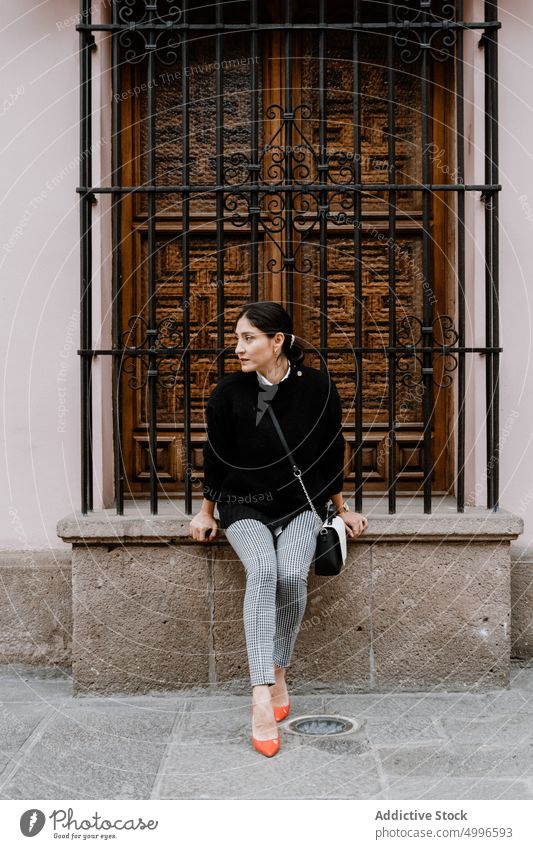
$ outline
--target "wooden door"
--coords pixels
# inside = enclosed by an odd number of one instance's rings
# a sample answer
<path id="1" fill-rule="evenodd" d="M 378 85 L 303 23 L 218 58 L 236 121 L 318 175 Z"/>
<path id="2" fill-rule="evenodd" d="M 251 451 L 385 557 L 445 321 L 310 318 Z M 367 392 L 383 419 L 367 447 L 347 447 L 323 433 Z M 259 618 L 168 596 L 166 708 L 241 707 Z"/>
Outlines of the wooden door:
<path id="1" fill-rule="evenodd" d="M 187 211 L 180 193 L 157 195 L 155 227 L 158 341 L 163 346 L 179 345 L 183 335 L 183 219 L 187 217 L 191 365 L 190 400 L 192 470 L 185 467 L 183 369 L 179 357 L 160 358 L 157 406 L 157 461 L 162 492 L 172 496 L 182 493 L 186 474 L 201 474 L 205 403 L 218 380 L 218 356 L 194 353 L 195 349 L 218 348 L 222 326 L 225 372 L 241 368 L 233 354 L 235 319 L 243 303 L 250 300 L 252 268 L 257 267 L 258 298 L 290 303 L 297 334 L 309 343 L 308 363 L 319 368 L 321 333 L 328 349 L 354 345 L 357 320 L 362 322 L 362 347 L 379 349 L 363 354 L 361 373 L 356 373 L 352 354 L 325 351 L 325 361 L 343 399 L 346 421 L 346 491 L 353 489 L 355 444 L 354 399 L 358 379 L 363 396 L 363 461 L 365 493 L 385 491 L 388 478 L 388 357 L 379 350 L 388 344 L 391 315 L 390 252 L 394 250 L 394 295 L 398 328 L 404 319 L 422 319 L 422 193 L 398 190 L 396 197 L 394 245 L 389 240 L 390 217 L 386 190 L 372 190 L 372 184 L 386 183 L 390 169 L 388 134 L 388 40 L 376 31 L 359 38 L 357 70 L 353 60 L 352 33 L 329 34 L 323 46 L 326 111 L 320 108 L 319 33 L 311 28 L 293 31 L 288 58 L 285 32 L 268 28 L 258 34 L 256 55 L 252 55 L 250 33 L 245 30 L 224 35 L 222 105 L 217 105 L 217 57 L 215 39 L 207 33 L 191 40 L 188 55 L 188 110 L 189 184 L 206 188 L 190 194 Z M 148 205 L 143 194 L 130 194 L 123 205 L 121 254 L 123 267 L 122 322 L 124 344 L 140 346 L 146 329 L 147 297 Z M 179 62 L 158 66 L 156 93 L 156 184 L 181 185 L 184 165 L 183 68 Z M 124 458 L 129 493 L 136 496 L 147 493 L 149 480 L 146 377 L 147 358 L 125 358 L 121 385 Z M 422 122 L 418 63 L 404 64 L 395 50 L 394 122 L 396 182 L 421 182 Z M 124 185 L 140 185 L 147 181 L 147 94 L 142 63 L 132 63 L 124 72 L 121 147 Z M 412 492 L 422 485 L 422 398 L 414 379 L 395 383 L 398 492 Z M 435 316 L 448 314 L 452 307 L 453 262 L 449 212 L 444 194 L 433 196 L 431 215 L 431 266 Z M 442 385 L 433 398 L 433 492 L 447 492 L 451 479 L 450 390 Z M 431 82 L 431 145 L 449 153 L 451 143 L 447 117 L 453 107 L 449 64 L 434 67 Z M 285 4 L 275 1 L 262 6 L 262 21 L 282 21 Z M 257 169 L 251 171 L 252 115 L 257 114 Z M 349 16 L 350 4 L 327 4 L 329 14 Z M 356 192 L 345 189 L 358 177 L 366 185 L 357 207 Z M 295 20 L 306 21 L 306 4 L 295 8 Z M 432 160 L 432 171 L 443 170 L 443 153 Z M 326 172 L 328 191 L 314 190 Z M 202 22 L 209 13 L 198 4 L 196 20 Z M 361 275 L 361 298 L 357 300 L 353 283 Z M 252 172 L 257 193 L 246 190 Z M 354 97 L 358 97 L 358 121 L 354 121 Z M 257 237 L 253 239 L 252 215 L 256 215 Z M 224 192 L 213 189 L 222 175 Z"/>

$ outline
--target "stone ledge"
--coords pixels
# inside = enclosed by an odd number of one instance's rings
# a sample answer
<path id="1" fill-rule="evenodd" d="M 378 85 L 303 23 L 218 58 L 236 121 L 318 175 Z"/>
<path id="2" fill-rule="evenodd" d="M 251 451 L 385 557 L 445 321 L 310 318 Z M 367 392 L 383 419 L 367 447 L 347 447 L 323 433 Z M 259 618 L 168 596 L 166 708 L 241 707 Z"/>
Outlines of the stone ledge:
<path id="1" fill-rule="evenodd" d="M 465 507 L 464 513 L 458 513 L 452 498 L 439 503 L 432 514 L 423 514 L 422 499 L 398 500 L 398 513 L 390 514 L 386 511 L 383 499 L 368 499 L 363 502 L 363 513 L 368 517 L 369 525 L 363 536 L 354 540 L 348 539 L 349 544 L 407 541 L 414 536 L 413 542 L 446 539 L 450 541 L 478 540 L 510 541 L 517 538 L 523 531 L 523 518 L 503 509 L 496 512 L 480 507 Z M 158 515 L 151 515 L 146 501 L 126 506 L 124 515 L 117 515 L 114 509 L 100 510 L 83 515 L 77 512 L 62 518 L 57 525 L 57 534 L 66 543 L 87 545 L 120 543 L 130 541 L 139 544 L 164 544 L 173 543 L 199 545 L 189 534 L 190 517 L 184 513 L 183 501 L 163 504 Z M 207 548 L 226 542 L 225 532 L 220 528 L 216 540 L 204 543 Z M 200 508 L 193 504 L 193 514 Z"/>

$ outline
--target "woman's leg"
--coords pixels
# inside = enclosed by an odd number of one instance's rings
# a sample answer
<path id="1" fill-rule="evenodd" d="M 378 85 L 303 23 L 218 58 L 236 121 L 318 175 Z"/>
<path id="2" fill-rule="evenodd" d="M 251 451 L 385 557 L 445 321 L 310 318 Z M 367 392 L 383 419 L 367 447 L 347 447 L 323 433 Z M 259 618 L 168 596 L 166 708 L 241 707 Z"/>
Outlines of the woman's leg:
<path id="1" fill-rule="evenodd" d="M 274 646 L 274 663 L 279 670 L 289 665 L 307 603 L 307 580 L 310 566 L 313 560 L 319 527 L 315 514 L 309 510 L 301 513 L 289 522 L 277 539 L 277 564 L 278 568 Z M 282 687 L 283 673 L 277 673 L 276 678 L 276 692 Z"/>
<path id="2" fill-rule="evenodd" d="M 273 646 L 275 622 L 275 609 L 277 570 L 277 562 L 273 536 L 270 530 L 260 521 L 253 519 L 243 519 L 232 523 L 226 530 L 226 536 L 230 544 L 243 563 L 246 574 L 246 588 L 244 602 L 244 625 L 252 691 L 253 712 L 252 721 L 252 735 L 259 740 L 273 740 L 278 734 L 269 687 L 275 682 L 273 663 Z"/>
<path id="3" fill-rule="evenodd" d="M 274 637 L 276 608 L 277 558 L 272 533 L 268 527 L 257 519 L 241 519 L 231 524 L 226 530 L 226 537 L 243 564 L 246 572 L 246 586 L 243 613 L 251 686 L 274 684 L 275 680 L 273 662 Z"/>

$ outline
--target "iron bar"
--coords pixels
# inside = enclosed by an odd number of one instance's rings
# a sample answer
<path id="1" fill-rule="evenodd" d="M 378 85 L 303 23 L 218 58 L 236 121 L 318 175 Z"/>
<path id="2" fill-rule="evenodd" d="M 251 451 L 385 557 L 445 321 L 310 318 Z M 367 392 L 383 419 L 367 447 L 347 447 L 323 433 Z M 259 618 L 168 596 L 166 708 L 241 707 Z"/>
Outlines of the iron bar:
<path id="1" fill-rule="evenodd" d="M 284 144 L 289 153 L 287 158 L 285 178 L 283 186 L 285 213 L 285 307 L 292 318 L 294 314 L 293 293 L 294 242 L 293 235 L 293 203 L 292 192 L 295 187 L 292 184 L 293 177 L 292 166 L 293 125 L 294 121 L 292 82 L 292 66 L 293 62 L 292 51 L 292 21 L 293 7 L 292 0 L 286 0 L 286 26 L 284 38 L 284 74 L 283 87 L 284 91 L 283 116 L 283 124 L 285 132 Z"/>
<path id="2" fill-rule="evenodd" d="M 85 192 L 80 195 L 80 344 L 82 348 L 89 348 L 92 344 L 92 197 L 90 192 Z M 80 33 L 80 109 L 81 113 L 80 130 L 80 160 L 79 171 L 80 183 L 84 185 L 92 185 L 92 101 L 91 90 L 92 84 L 91 63 L 92 35 L 90 30 Z M 84 358 L 80 363 L 81 472 L 81 511 L 84 515 L 93 508 L 92 405 L 92 361 Z M 81 0 L 80 11 L 82 18 L 86 14 L 90 25 L 91 11 L 88 0 Z"/>
<path id="3" fill-rule="evenodd" d="M 321 348 L 327 348 L 328 330 L 328 298 L 327 283 L 328 265 L 327 248 L 328 242 L 326 213 L 328 209 L 328 197 L 326 189 L 322 189 L 319 194 L 319 301 L 320 314 L 319 319 L 319 335 Z M 320 177 L 328 170 L 326 149 L 327 139 L 326 131 L 327 121 L 327 106 L 326 95 L 327 85 L 325 63 L 326 39 L 326 33 L 322 25 L 325 20 L 325 0 L 320 0 L 319 6 L 320 26 L 318 49 L 318 55 L 319 143 L 318 170 Z M 328 371 L 326 360 L 321 360 L 320 365 L 322 371 Z"/>
<path id="4" fill-rule="evenodd" d="M 148 427 L 149 449 L 150 501 L 150 510 L 153 515 L 158 513 L 157 440 L 157 361 L 150 350 L 148 365 Z M 155 226 L 156 212 L 156 196 L 152 192 L 148 197 L 148 325 L 147 334 L 150 340 L 150 348 L 154 347 L 153 342 L 157 333 L 156 270 L 155 264 L 157 251 Z M 148 85 L 147 100 L 147 109 L 148 131 L 147 135 L 148 157 L 147 177 L 149 186 L 154 186 L 156 182 L 156 90 L 154 85 L 156 56 L 155 50 L 149 49 L 147 59 L 147 81 Z M 148 12 L 151 19 L 155 13 L 151 6 Z"/>
<path id="5" fill-rule="evenodd" d="M 114 347 L 119 349 L 121 341 L 122 277 L 121 264 L 122 240 L 122 192 L 113 192 L 111 209 L 113 237 L 112 254 L 112 334 Z M 123 516 L 124 508 L 124 479 L 125 471 L 123 459 L 122 436 L 122 405 L 121 378 L 122 360 L 117 358 L 113 364 L 113 431 L 115 494 L 116 513 Z M 112 98 L 112 177 L 114 186 L 120 186 L 122 173 L 121 110 L 117 100 Z M 121 91 L 121 57 L 117 31 L 112 33 L 112 83 L 113 91 Z M 113 17 L 116 17 L 116 4 L 113 3 Z"/>
<path id="6" fill-rule="evenodd" d="M 217 339 L 219 348 L 224 348 L 224 312 L 225 294 L 224 290 L 225 280 L 224 241 L 224 199 L 222 189 L 216 189 L 216 243 L 217 295 L 216 299 L 217 307 Z M 218 30 L 216 36 L 216 90 L 215 94 L 216 112 L 215 146 L 216 154 L 216 178 L 218 186 L 223 185 L 224 161 L 224 79 L 222 65 L 223 54 L 222 33 Z M 217 372 L 219 381 L 223 378 L 225 370 L 224 351 L 217 359 Z M 222 0 L 216 0 L 216 14 L 217 24 L 222 23 L 222 17 L 223 5 Z"/>
<path id="7" fill-rule="evenodd" d="M 266 194 L 277 191 L 290 192 L 301 192 L 301 187 L 289 186 L 284 184 L 268 183 L 262 183 L 259 188 L 251 184 L 245 184 L 234 186 L 211 184 L 194 185 L 136 186 L 106 186 L 94 187 L 86 185 L 76 188 L 77 192 L 82 194 L 91 192 L 95 194 L 110 193 L 139 193 L 143 194 L 160 193 L 198 192 L 205 193 L 220 191 L 233 192 L 237 189 L 241 192 L 250 192 L 255 189 Z M 471 192 L 491 193 L 501 191 L 501 184 L 444 184 L 422 183 L 407 184 L 373 183 L 368 183 L 342 184 L 335 186 L 342 192 L 368 191 L 366 192 L 386 191 L 419 192 L 424 190 L 433 191 Z M 325 189 L 331 189 L 331 183 L 308 183 L 305 189 L 311 192 L 318 192 Z"/>
<path id="8" fill-rule="evenodd" d="M 458 359 L 457 424 L 457 471 L 456 488 L 457 508 L 458 512 L 464 512 L 465 498 L 465 405 L 466 371 L 465 352 L 460 350 Z M 466 296 L 465 289 L 465 193 L 457 193 L 457 256 L 458 320 L 459 348 L 464 347 L 465 341 Z M 457 177 L 460 182 L 464 182 L 465 172 L 464 104 L 463 30 L 458 31 L 456 63 L 456 147 Z M 458 1 L 458 15 L 462 16 L 463 0 Z"/>
<path id="9" fill-rule="evenodd" d="M 324 29 L 333 31 L 338 30 L 359 32 L 372 31 L 437 30 L 445 29 L 451 31 L 459 29 L 493 31 L 501 28 L 501 22 L 491 20 L 471 22 L 458 20 L 443 23 L 438 21 L 423 23 L 415 21 L 409 22 L 408 28 L 404 22 L 360 22 L 356 24 L 345 22 L 328 22 L 323 25 Z M 137 32 L 152 31 L 171 32 L 177 30 L 207 32 L 214 34 L 220 31 L 236 32 L 241 31 L 249 32 L 252 28 L 249 23 L 231 23 L 225 24 L 211 23 L 185 24 L 178 21 L 170 22 L 166 24 L 151 24 L 135 23 L 133 28 Z M 293 22 L 289 24 L 285 22 L 267 22 L 256 24 L 255 31 L 262 31 L 309 30 L 314 32 L 321 27 L 317 22 Z M 81 31 L 87 30 L 93 32 L 102 31 L 107 32 L 122 31 L 132 29 L 128 24 L 121 23 L 103 24 L 88 24 L 80 23 L 76 25 L 76 30 Z"/>
<path id="10" fill-rule="evenodd" d="M 491 347 L 497 346 L 499 338 L 498 279 L 498 198 L 496 193 L 486 193 L 485 198 L 485 260 L 486 344 Z M 485 52 L 485 176 L 486 182 L 492 182 L 494 177 L 498 178 L 498 104 L 497 81 L 497 33 L 494 28 L 491 32 L 485 31 L 483 41 Z M 498 441 L 499 425 L 499 356 L 493 352 L 487 358 L 486 370 L 487 422 L 486 428 L 487 448 L 487 509 L 499 510 L 499 445 Z M 497 2 L 485 1 L 485 14 L 488 21 L 493 21 L 497 14 Z"/>
<path id="11" fill-rule="evenodd" d="M 388 471 L 388 505 L 389 513 L 396 513 L 396 360 L 396 355 L 392 354 L 388 358 L 388 403 L 389 433 L 388 450 L 389 454 Z M 397 195 L 395 189 L 388 192 L 388 212 L 389 216 L 388 229 L 389 237 L 387 241 L 388 249 L 388 269 L 389 347 L 396 347 L 396 264 L 395 260 L 396 242 L 396 203 Z M 389 37 L 387 41 L 387 70 L 388 124 L 387 133 L 389 177 L 394 185 L 396 181 L 395 105 L 394 40 Z M 388 1 L 387 9 L 389 20 L 392 16 L 394 4 Z"/>
<path id="12" fill-rule="evenodd" d="M 424 513 L 431 513 L 431 483 L 433 467 L 432 458 L 432 358 L 428 351 L 423 356 L 423 382 L 424 390 L 422 399 L 424 428 L 423 453 L 424 478 L 423 483 Z M 422 332 L 426 347 L 430 347 L 432 336 L 430 293 L 431 285 L 431 236 L 430 232 L 431 208 L 431 197 L 429 189 L 424 189 L 422 194 L 423 212 L 422 251 L 423 295 L 423 323 Z M 429 78 L 430 68 L 428 50 L 422 50 L 421 61 L 421 79 L 422 137 L 422 184 L 430 184 L 430 161 L 429 157 L 430 121 L 430 82 Z M 427 11 L 423 9 L 422 13 L 423 22 L 427 22 Z"/>
<path id="13" fill-rule="evenodd" d="M 354 214 L 356 226 L 354 226 L 354 303 L 355 307 L 354 324 L 355 366 L 354 378 L 355 398 L 355 417 L 354 498 L 354 508 L 356 512 L 362 512 L 363 487 L 363 378 L 362 371 L 363 361 L 361 349 L 363 333 L 363 302 L 362 279 L 363 260 L 361 232 L 362 208 L 361 191 L 354 190 Z M 355 29 L 352 36 L 352 79 L 353 125 L 354 177 L 356 184 L 361 184 L 361 97 L 360 88 L 361 82 L 359 54 L 360 50 L 358 29 Z M 353 0 L 353 14 L 355 25 L 360 19 L 360 0 Z"/>
<path id="14" fill-rule="evenodd" d="M 251 254 L 250 261 L 251 283 L 251 300 L 256 302 L 259 298 L 259 195 L 257 190 L 259 162 L 259 116 L 258 103 L 260 96 L 258 76 L 256 62 L 251 61 L 251 120 L 250 159 L 252 167 L 252 185 L 250 197 L 250 222 Z M 250 35 L 251 43 L 251 59 L 258 55 L 258 33 L 257 29 L 258 15 L 258 0 L 251 0 L 251 12 L 250 19 L 251 31 Z"/>
<path id="15" fill-rule="evenodd" d="M 190 326 L 190 263 L 189 240 L 190 212 L 190 198 L 188 192 L 184 192 L 182 198 L 182 223 L 183 227 L 181 244 L 182 250 L 183 290 L 183 332 L 184 344 L 183 361 L 184 365 L 183 384 L 184 449 L 186 475 L 184 483 L 185 495 L 185 513 L 192 514 L 192 479 L 189 471 L 192 467 L 191 426 L 191 404 L 190 397 L 191 375 Z M 188 69 L 189 65 L 189 47 L 188 38 L 184 35 L 181 42 L 182 82 L 181 93 L 182 103 L 181 107 L 182 129 L 182 178 L 185 185 L 189 183 L 190 157 L 189 120 L 190 86 Z M 183 0 L 182 7 L 184 22 L 188 21 L 188 0 Z"/>

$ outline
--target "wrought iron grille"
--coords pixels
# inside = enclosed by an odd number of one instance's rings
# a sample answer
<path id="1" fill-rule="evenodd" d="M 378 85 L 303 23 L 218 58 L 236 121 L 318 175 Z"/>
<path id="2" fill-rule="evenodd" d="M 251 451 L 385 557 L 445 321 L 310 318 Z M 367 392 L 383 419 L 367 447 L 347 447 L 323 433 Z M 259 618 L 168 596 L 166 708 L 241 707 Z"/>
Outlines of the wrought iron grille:
<path id="1" fill-rule="evenodd" d="M 107 22 L 93 24 L 90 0 L 80 0 L 80 153 L 81 303 L 81 511 L 93 510 L 92 447 L 92 365 L 94 356 L 113 357 L 114 476 L 117 513 L 123 514 L 125 482 L 121 396 L 123 375 L 138 360 L 145 365 L 150 511 L 157 514 L 160 481 L 157 468 L 158 386 L 181 373 L 185 468 L 191 468 L 190 385 L 193 359 L 206 355 L 216 358 L 219 378 L 224 374 L 225 220 L 249 233 L 249 300 L 259 300 L 261 271 L 258 246 L 261 237 L 275 244 L 268 271 L 283 274 L 286 307 L 291 310 L 295 275 L 310 271 L 304 248 L 311 235 L 318 240 L 320 301 L 319 353 L 351 358 L 355 375 L 362 375 L 366 355 L 385 356 L 388 370 L 388 454 L 387 493 L 390 513 L 396 510 L 397 478 L 397 385 L 420 386 L 423 415 L 422 455 L 424 512 L 431 513 L 433 454 L 431 437 L 433 388 L 449 386 L 457 376 L 455 491 L 458 511 L 464 511 L 465 415 L 466 356 L 482 353 L 486 364 L 487 508 L 498 510 L 498 387 L 499 365 L 498 278 L 498 174 L 497 3 L 485 2 L 484 21 L 466 21 L 462 4 L 413 0 L 403 2 L 305 3 L 305 10 L 290 0 L 278 4 L 280 18 L 267 16 L 259 2 L 213 2 L 209 15 L 201 16 L 199 2 L 110 0 Z M 352 221 L 354 303 L 363 302 L 361 270 L 363 202 L 368 190 L 385 198 L 388 256 L 388 343 L 379 347 L 362 345 L 362 309 L 356 313 L 352 344 L 343 346 L 328 344 L 328 221 Z M 271 103 L 262 117 L 258 96 L 260 66 L 251 62 L 248 150 L 227 155 L 224 149 L 224 39 L 236 31 L 248 40 L 250 57 L 257 57 L 263 33 L 277 33 L 282 50 L 283 103 Z M 211 196 L 216 211 L 217 347 L 192 345 L 189 333 L 191 206 L 199 196 Z M 362 173 L 360 63 L 365 40 L 376 34 L 388 36 L 386 144 L 389 164 L 384 181 L 366 184 Z M 198 182 L 189 146 L 191 49 L 197 39 L 210 39 L 215 51 L 215 180 Z M 97 197 L 106 193 L 112 198 L 113 263 L 113 347 L 109 350 L 92 348 L 92 209 Z M 479 31 L 484 56 L 485 172 L 483 184 L 465 184 L 465 143 L 463 41 L 467 30 Z M 107 32 L 112 42 L 113 169 L 110 185 L 94 185 L 91 149 L 94 33 Z M 465 200 L 468 192 L 484 201 L 486 337 L 484 347 L 465 346 Z M 147 311 L 124 322 L 121 306 L 124 290 L 121 254 L 124 200 L 140 194 L 145 205 L 147 236 Z M 398 197 L 421 196 L 422 306 L 420 315 L 397 316 L 397 279 Z M 431 200 L 435 192 L 449 193 L 454 205 L 455 229 L 454 272 L 457 325 L 450 315 L 433 313 L 431 297 Z M 158 245 L 156 227 L 160 198 L 179 199 L 182 223 L 179 237 L 183 294 L 182 317 L 158 318 L 156 298 Z M 351 40 L 352 89 L 349 93 L 353 119 L 352 152 L 327 152 L 327 46 L 341 33 Z M 454 179 L 432 182 L 430 130 L 431 68 L 443 61 L 453 66 L 455 161 Z M 121 130 L 121 95 L 126 68 L 139 67 L 146 99 L 146 154 L 143 179 L 132 185 L 124 182 L 119 137 Z M 155 78 L 163 66 L 179 66 L 182 155 L 178 180 L 157 180 L 158 90 Z M 396 91 L 398 58 L 404 67 L 412 67 L 420 97 L 421 179 L 405 182 L 397 173 Z M 312 108 L 294 98 L 292 49 L 299 32 L 315 40 L 318 75 L 317 112 L 318 146 L 301 130 Z M 355 380 L 354 414 L 355 456 L 354 509 L 362 510 L 363 482 L 362 448 L 363 382 Z M 264 116 L 278 127 L 267 143 L 259 141 L 258 122 Z M 185 511 L 192 513 L 192 480 L 187 474 L 184 483 Z M 163 373 L 163 362 L 174 366 Z M 441 362 L 438 380 L 435 364 Z"/>

